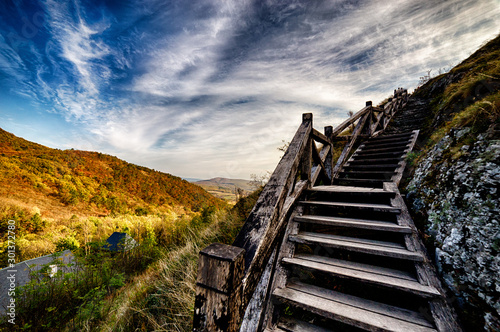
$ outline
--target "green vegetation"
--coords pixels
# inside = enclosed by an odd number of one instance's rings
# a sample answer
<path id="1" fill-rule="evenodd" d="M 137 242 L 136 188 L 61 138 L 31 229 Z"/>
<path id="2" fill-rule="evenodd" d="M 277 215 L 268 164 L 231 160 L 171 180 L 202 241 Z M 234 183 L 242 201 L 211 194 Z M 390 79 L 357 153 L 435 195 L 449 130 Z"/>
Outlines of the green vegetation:
<path id="1" fill-rule="evenodd" d="M 175 231 L 177 225 L 186 223 L 208 207 L 223 208 L 225 203 L 211 195 L 201 188 L 174 176 L 127 163 L 115 157 L 93 152 L 69 150 L 63 151 L 49 148 L 22 139 L 0 129 L 0 235 L 0 268 L 6 266 L 7 224 L 9 220 L 16 220 L 16 231 L 17 261 L 27 260 L 66 249 L 75 249 L 81 247 L 88 251 L 89 243 L 103 240 L 116 230 L 138 235 L 145 229 L 160 236 L 178 238 L 181 231 Z M 164 229 L 163 233 L 158 233 L 158 229 Z"/>
<path id="2" fill-rule="evenodd" d="M 198 251 L 212 242 L 231 243 L 239 230 L 259 195 L 259 191 L 239 200 L 232 209 L 207 207 L 190 219 L 184 218 L 173 224 L 159 222 L 152 227 L 147 225 L 148 217 L 133 217 L 142 218 L 143 226 L 131 228 L 130 232 L 141 244 L 126 253 L 114 254 L 100 250 L 103 242 L 90 242 L 76 250 L 78 256 L 77 271 L 63 275 L 59 273 L 53 278 L 47 278 L 45 268 L 33 276 L 33 281 L 17 291 L 16 324 L 13 330 L 76 331 L 110 330 L 114 331 L 161 330 L 183 331 L 191 328 L 194 303 L 194 288 L 197 269 Z M 62 246 L 74 245 L 74 241 L 60 241 Z M 13 328 L 8 323 L 0 321 L 0 328 L 6 327 Z"/>
<path id="3" fill-rule="evenodd" d="M 471 131 L 465 139 L 474 140 L 478 133 L 484 132 L 491 126 L 499 125 L 500 119 L 500 36 L 498 36 L 450 71 L 431 80 L 414 93 L 416 97 L 431 98 L 430 103 L 433 114 L 433 122 L 428 124 L 430 139 L 427 145 L 432 146 L 445 136 L 453 128 L 471 127 Z"/>
<path id="4" fill-rule="evenodd" d="M 7 234 L 8 220 L 15 220 L 17 262 L 68 249 L 77 255 L 76 269 L 70 273 L 47 277 L 48 265 L 32 276 L 33 281 L 17 290 L 16 326 L 0 320 L 0 329 L 44 331 L 87 331 L 186 330 L 190 328 L 193 314 L 195 282 L 199 249 L 213 242 L 231 243 L 236 235 L 258 196 L 257 192 L 241 199 L 231 208 L 224 202 L 214 197 L 198 186 L 173 176 L 127 163 L 114 157 L 97 153 L 71 150 L 63 151 L 51 149 L 23 140 L 0 129 L 0 234 Z M 140 244 L 126 253 L 112 253 L 101 250 L 103 243 L 114 231 L 127 232 Z M 0 267 L 6 266 L 7 238 L 0 238 Z"/>

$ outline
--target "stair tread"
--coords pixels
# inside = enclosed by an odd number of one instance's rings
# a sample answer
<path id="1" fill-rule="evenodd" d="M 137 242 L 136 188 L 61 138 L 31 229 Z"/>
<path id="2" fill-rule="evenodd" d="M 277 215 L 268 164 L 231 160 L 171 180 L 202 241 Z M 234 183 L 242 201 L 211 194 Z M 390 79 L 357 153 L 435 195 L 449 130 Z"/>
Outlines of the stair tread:
<path id="1" fill-rule="evenodd" d="M 391 194 L 395 194 L 395 192 L 385 190 L 380 188 L 364 187 L 344 186 L 334 185 L 331 185 L 327 186 L 317 186 L 313 187 L 308 191 L 327 192 L 334 192 L 347 193 L 351 192 L 360 193 L 368 193 Z"/>
<path id="2" fill-rule="evenodd" d="M 387 161 L 396 162 L 396 161 L 398 162 L 402 160 L 403 158 L 401 157 L 397 157 L 399 158 L 384 158 L 376 159 L 378 158 L 372 159 L 354 160 L 350 160 L 348 161 L 349 165 L 352 163 L 361 163 L 378 162 L 383 161 L 384 163 L 382 164 L 385 164 L 389 162 Z"/>
<path id="3" fill-rule="evenodd" d="M 348 172 L 344 171 L 339 172 L 339 173 L 350 174 L 393 174 L 397 171 L 393 170 L 388 170 L 384 171 L 352 171 Z"/>
<path id="4" fill-rule="evenodd" d="M 377 152 L 371 153 L 368 151 L 361 151 L 357 152 L 352 155 L 352 158 L 358 158 L 360 157 L 365 158 L 381 156 L 401 156 L 405 154 L 406 153 L 404 149 L 403 151 L 385 152 Z"/>
<path id="5" fill-rule="evenodd" d="M 337 217 L 323 216 L 307 215 L 305 216 L 299 216 L 294 218 L 295 221 L 312 223 L 335 226 L 349 227 L 367 229 L 371 229 L 375 230 L 384 231 L 406 233 L 412 233 L 412 229 L 407 226 L 402 226 L 395 224 L 391 222 L 374 220 Z"/>
<path id="6" fill-rule="evenodd" d="M 391 142 L 382 142 L 384 141 L 377 142 L 373 142 L 367 141 L 362 143 L 359 147 L 361 149 L 377 149 L 390 148 L 394 148 L 405 147 L 411 143 L 407 140 L 401 140 L 403 141 Z"/>
<path id="7" fill-rule="evenodd" d="M 334 265 L 342 266 L 350 268 L 357 270 L 377 273 L 381 275 L 393 276 L 393 277 L 407 280 L 412 281 L 418 281 L 410 272 L 399 270 L 397 270 L 385 267 L 375 266 L 369 264 L 343 260 L 334 258 L 316 255 L 308 254 L 297 254 L 293 257 L 307 260 Z"/>
<path id="8" fill-rule="evenodd" d="M 299 332 L 332 332 L 331 330 L 320 327 L 291 317 L 280 317 L 278 322 L 276 331 Z"/>
<path id="9" fill-rule="evenodd" d="M 284 258 L 282 263 L 308 268 L 342 277 L 353 279 L 360 281 L 384 286 L 412 293 L 427 298 L 435 297 L 441 295 L 435 288 L 421 284 L 414 278 L 409 279 L 408 275 L 399 273 L 400 271 L 364 264 L 355 263 L 348 261 L 340 260 L 326 257 L 310 255 L 297 255 L 292 258 Z"/>
<path id="10" fill-rule="evenodd" d="M 410 131 L 409 132 L 397 134 L 386 135 L 374 137 L 369 139 L 368 141 L 372 141 L 370 142 L 376 141 L 388 139 L 391 139 L 405 137 L 410 137 L 414 134 L 412 133 L 414 132 Z"/>
<path id="11" fill-rule="evenodd" d="M 382 179 L 368 179 L 350 178 L 337 178 L 334 180 L 339 180 L 346 181 L 353 180 L 353 182 L 383 182 L 386 180 Z M 391 181 L 387 181 L 385 182 L 389 182 Z"/>
<path id="12" fill-rule="evenodd" d="M 378 172 L 372 172 L 368 171 L 360 172 L 357 171 L 351 172 L 342 171 L 338 173 L 338 178 L 336 179 L 345 179 L 350 180 L 348 179 L 361 180 L 372 180 L 376 179 L 377 180 L 381 180 L 391 182 L 392 177 L 396 174 L 395 170 L 394 171 Z"/>
<path id="13" fill-rule="evenodd" d="M 390 168 L 396 168 L 400 166 L 399 164 L 370 164 L 352 165 L 348 165 L 348 164 L 343 166 L 343 169 L 371 169 Z"/>
<path id="14" fill-rule="evenodd" d="M 337 207 L 351 207 L 363 209 L 371 209 L 375 211 L 379 211 L 397 213 L 401 212 L 400 208 L 393 207 L 389 205 L 381 204 L 358 203 L 342 202 L 318 201 L 300 201 L 301 204 L 318 205 Z"/>
<path id="15" fill-rule="evenodd" d="M 323 316 L 327 318 L 341 321 L 348 324 L 369 330 L 386 331 L 436 331 L 431 324 L 421 314 L 400 308 L 333 291 L 321 288 L 316 286 L 308 285 L 298 282 L 288 283 L 286 288 L 276 289 L 273 293 L 274 297 L 291 303 L 302 308 Z"/>
<path id="16" fill-rule="evenodd" d="M 288 240 L 298 243 L 313 244 L 359 252 L 381 256 L 412 260 L 415 261 L 423 261 L 423 257 L 420 253 L 408 250 L 402 245 L 397 243 L 373 240 L 356 238 L 327 234 L 308 232 L 300 232 L 296 235 L 290 235 Z"/>
<path id="17" fill-rule="evenodd" d="M 380 146 L 378 147 L 386 146 L 384 147 L 395 146 L 406 145 L 410 143 L 411 136 L 407 138 L 397 138 L 384 140 L 374 141 L 368 141 L 363 143 L 364 148 L 369 147 Z"/>
<path id="18" fill-rule="evenodd" d="M 373 148 L 364 146 L 360 146 L 358 149 L 358 151 L 367 152 L 389 152 L 394 151 L 394 152 L 406 150 L 409 143 L 404 143 L 406 144 L 400 144 L 402 145 L 398 147 L 394 147 L 376 148 L 378 147 Z"/>

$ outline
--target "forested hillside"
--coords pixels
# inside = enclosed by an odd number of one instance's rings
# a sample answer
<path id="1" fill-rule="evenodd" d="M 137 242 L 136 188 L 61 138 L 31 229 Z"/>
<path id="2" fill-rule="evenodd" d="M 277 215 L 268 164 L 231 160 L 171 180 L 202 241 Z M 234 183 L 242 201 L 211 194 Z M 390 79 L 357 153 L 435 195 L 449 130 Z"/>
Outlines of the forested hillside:
<path id="1" fill-rule="evenodd" d="M 99 153 L 73 150 L 63 151 L 49 148 L 25 140 L 0 129 L 0 157 L 2 197 L 16 198 L 20 200 L 50 198 L 56 200 L 64 205 L 77 207 L 79 211 L 94 211 L 106 214 L 110 212 L 131 212 L 138 208 L 153 208 L 171 207 L 180 205 L 195 211 L 206 205 L 220 204 L 220 202 L 201 188 L 177 177 L 128 163 L 112 156 Z"/>
<path id="2" fill-rule="evenodd" d="M 178 177 L 128 163 L 112 156 L 94 152 L 52 149 L 20 138 L 0 129 L 0 234 L 5 234 L 8 220 L 12 219 L 16 221 L 16 230 L 18 254 L 17 261 L 34 258 L 60 249 L 78 247 L 93 241 L 101 240 L 116 230 L 139 233 L 138 226 L 153 229 L 181 223 L 184 219 L 188 220 L 205 208 L 214 208 L 223 207 L 225 203 L 209 194 L 205 190 Z M 6 239 L 0 238 L 0 253 L 6 248 Z M 0 267 L 5 265 L 3 254 Z"/>

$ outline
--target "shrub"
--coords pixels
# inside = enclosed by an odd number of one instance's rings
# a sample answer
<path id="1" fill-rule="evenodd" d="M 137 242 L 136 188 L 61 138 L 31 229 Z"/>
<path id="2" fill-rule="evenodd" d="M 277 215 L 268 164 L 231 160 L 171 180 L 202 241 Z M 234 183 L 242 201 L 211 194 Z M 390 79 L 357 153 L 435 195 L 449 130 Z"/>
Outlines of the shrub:
<path id="1" fill-rule="evenodd" d="M 80 245 L 79 241 L 72 236 L 71 237 L 61 238 L 56 244 L 56 251 L 63 251 L 68 249 L 72 251 L 77 250 L 80 246 Z"/>

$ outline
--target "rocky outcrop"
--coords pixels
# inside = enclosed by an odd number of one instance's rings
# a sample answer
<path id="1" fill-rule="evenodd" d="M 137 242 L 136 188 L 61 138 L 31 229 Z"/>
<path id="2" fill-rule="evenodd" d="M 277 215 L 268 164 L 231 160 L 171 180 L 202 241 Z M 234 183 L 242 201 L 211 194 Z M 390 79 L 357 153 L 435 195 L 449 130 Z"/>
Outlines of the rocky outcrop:
<path id="1" fill-rule="evenodd" d="M 483 325 L 485 331 L 500 331 L 500 209 L 499 205 L 500 179 L 500 140 L 496 139 L 495 131 L 474 136 L 469 127 L 451 130 L 421 158 L 415 170 L 413 178 L 407 187 L 407 195 L 414 217 L 426 233 L 431 249 L 435 249 L 435 258 L 438 269 L 445 282 L 455 296 L 456 304 L 462 309 L 464 322 L 468 329 L 476 331 Z"/>

